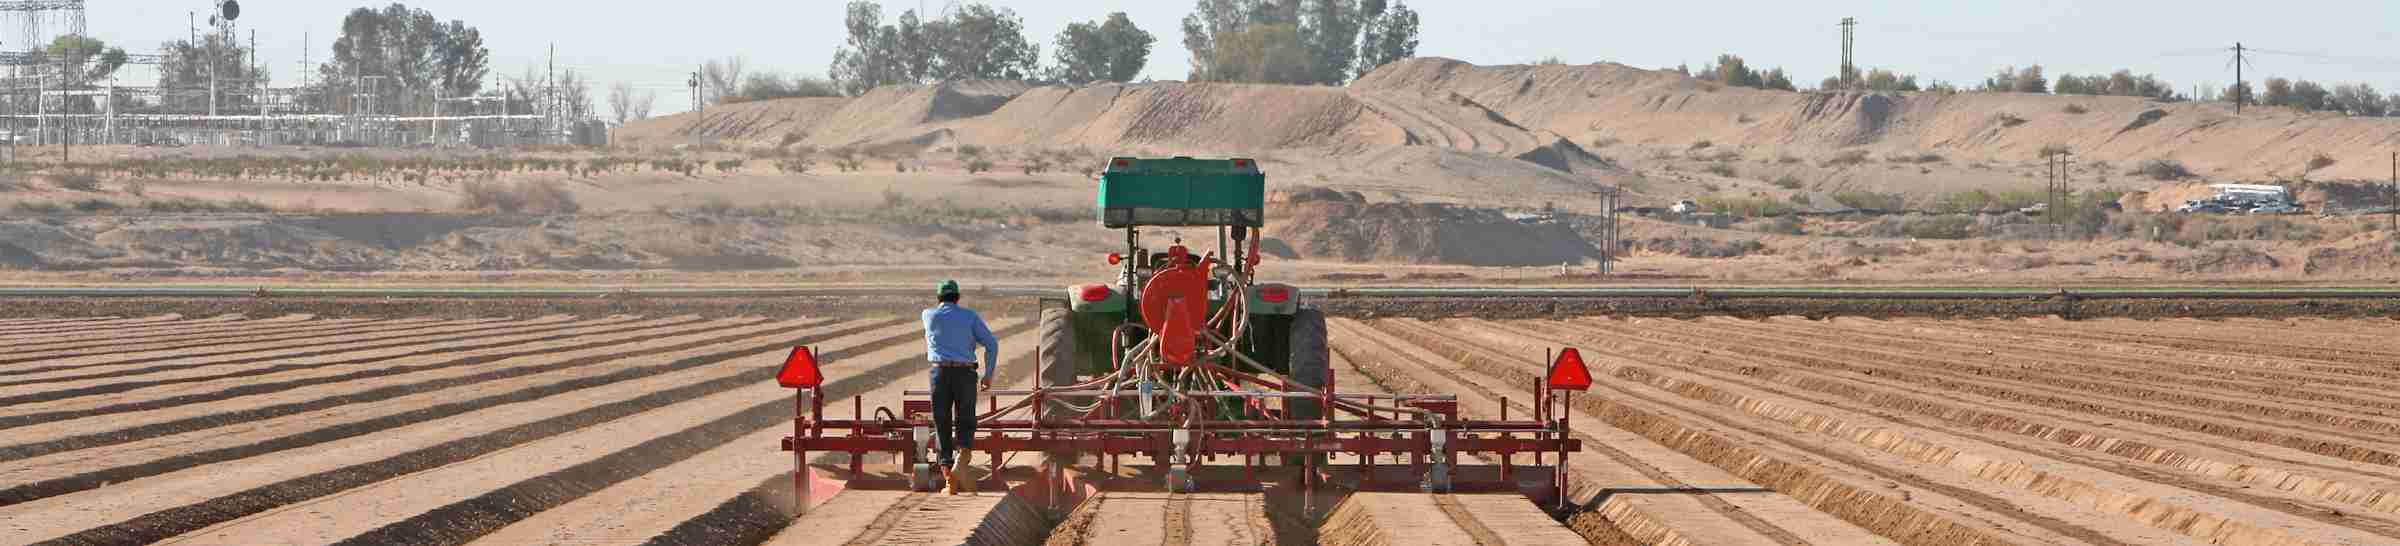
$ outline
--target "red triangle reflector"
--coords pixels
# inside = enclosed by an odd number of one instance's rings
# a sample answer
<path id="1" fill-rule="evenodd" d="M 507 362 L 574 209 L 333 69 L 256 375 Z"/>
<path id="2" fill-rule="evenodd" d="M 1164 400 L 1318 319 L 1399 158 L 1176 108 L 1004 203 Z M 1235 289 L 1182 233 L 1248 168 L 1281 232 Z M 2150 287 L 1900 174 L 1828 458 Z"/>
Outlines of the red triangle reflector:
<path id="1" fill-rule="evenodd" d="M 787 388 L 814 388 L 821 387 L 823 378 L 813 353 L 808 347 L 803 346 L 794 348 L 787 358 L 777 376 L 777 380 L 780 385 Z"/>
<path id="2" fill-rule="evenodd" d="M 1565 348 L 1557 355 L 1547 374 L 1547 386 L 1555 390 L 1567 390 L 1584 391 L 1589 389 L 1592 383 L 1592 377 L 1578 350 L 1574 348 Z"/>

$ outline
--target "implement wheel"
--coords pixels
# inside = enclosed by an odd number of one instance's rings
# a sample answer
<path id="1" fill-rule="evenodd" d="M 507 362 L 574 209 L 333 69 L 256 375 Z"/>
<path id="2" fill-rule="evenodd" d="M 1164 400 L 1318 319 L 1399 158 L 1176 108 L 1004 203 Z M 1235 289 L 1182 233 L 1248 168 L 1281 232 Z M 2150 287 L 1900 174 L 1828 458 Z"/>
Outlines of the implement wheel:
<path id="1" fill-rule="evenodd" d="M 1290 329 L 1289 360 L 1290 377 L 1300 384 L 1319 389 L 1330 383 L 1331 375 L 1326 319 L 1320 311 L 1314 308 L 1302 308 L 1293 315 Z M 1321 418 L 1325 413 L 1318 400 L 1310 399 L 1286 399 L 1288 418 L 1298 420 L 1311 420 Z"/>
<path id="2" fill-rule="evenodd" d="M 1318 309 L 1302 308 L 1293 314 L 1289 334 L 1289 364 L 1290 376 L 1295 382 L 1314 388 L 1323 389 L 1330 381 L 1331 373 L 1326 319 Z M 1325 416 L 1325 409 L 1317 399 L 1285 399 L 1286 418 L 1293 420 L 1315 420 Z M 1285 456 L 1282 463 L 1288 466 L 1300 466 L 1307 461 L 1300 456 Z M 1315 454 L 1306 456 L 1321 465 L 1327 460 L 1324 454 Z"/>
<path id="3" fill-rule="evenodd" d="M 1041 310 L 1039 328 L 1040 339 L 1039 344 L 1041 372 L 1038 385 L 1044 388 L 1077 384 L 1077 360 L 1073 315 L 1070 309 L 1050 308 Z M 1046 422 L 1055 422 L 1076 417 L 1059 397 L 1048 397 L 1039 417 Z M 1072 402 L 1085 403 L 1085 398 L 1075 398 Z"/>

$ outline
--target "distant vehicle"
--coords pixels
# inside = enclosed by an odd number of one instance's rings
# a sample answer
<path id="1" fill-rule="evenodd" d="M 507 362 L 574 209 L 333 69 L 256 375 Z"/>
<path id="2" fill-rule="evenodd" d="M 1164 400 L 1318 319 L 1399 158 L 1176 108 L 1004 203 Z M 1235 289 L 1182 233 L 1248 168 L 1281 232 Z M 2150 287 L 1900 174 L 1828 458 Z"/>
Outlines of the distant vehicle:
<path id="1" fill-rule="evenodd" d="M 2302 208 L 2296 205 L 2289 203 L 2268 203 L 2251 208 L 2248 212 L 2254 214 L 2274 215 L 2297 214 L 2304 212 Z"/>
<path id="2" fill-rule="evenodd" d="M 1674 204 L 1669 210 L 1674 213 L 1679 214 L 1693 214 L 1700 211 L 1700 207 L 1694 200 L 1681 200 Z"/>
<path id="3" fill-rule="evenodd" d="M 2225 214 L 2233 211 L 2222 203 L 2215 201 L 2191 201 L 2178 208 L 2175 212 L 2187 214 Z"/>
<path id="4" fill-rule="evenodd" d="M 2028 215 L 2036 216 L 2044 214 L 2049 207 L 2049 203 L 2034 203 L 2036 204 L 2019 209 L 2020 213 Z"/>

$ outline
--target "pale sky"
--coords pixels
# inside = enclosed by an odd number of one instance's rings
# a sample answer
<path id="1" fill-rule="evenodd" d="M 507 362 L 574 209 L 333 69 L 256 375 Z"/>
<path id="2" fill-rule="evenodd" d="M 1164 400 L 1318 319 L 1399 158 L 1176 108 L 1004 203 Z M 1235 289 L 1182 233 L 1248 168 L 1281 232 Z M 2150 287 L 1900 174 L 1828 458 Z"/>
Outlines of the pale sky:
<path id="1" fill-rule="evenodd" d="M 2389 0 L 2309 0 L 2263 3 L 2213 0 L 1793 1 L 1409 0 L 1423 18 L 1420 55 L 1450 57 L 1480 64 L 1526 63 L 1551 55 L 1575 64 L 1610 61 L 1648 68 L 1703 64 L 1722 51 L 1743 55 L 1754 68 L 1783 67 L 1805 88 L 1838 68 L 1840 17 L 1860 18 L 1856 50 L 1859 64 L 1969 85 L 2002 66 L 2042 64 L 2050 76 L 2128 68 L 2157 74 L 2188 94 L 2195 84 L 2220 87 L 2232 81 L 2229 46 L 2236 41 L 2268 51 L 2252 58 L 2250 75 L 2301 77 L 2329 84 L 2364 81 L 2387 93 L 2400 91 L 2400 3 Z M 843 38 L 843 0 L 634 2 L 619 0 L 421 0 L 405 4 L 481 28 L 494 57 L 494 73 L 513 74 L 544 62 L 547 45 L 557 43 L 559 67 L 583 70 L 600 85 L 624 80 L 659 91 L 658 113 L 683 111 L 689 99 L 683 83 L 695 65 L 709 58 L 742 54 L 755 68 L 822 75 Z M 1159 80 L 1183 79 L 1189 66 L 1178 25 L 1195 1 L 991 0 L 989 4 L 1016 10 L 1048 62 L 1054 35 L 1067 24 L 1121 10 L 1159 39 L 1144 75 Z M 242 34 L 255 30 L 262 55 L 279 87 L 296 83 L 303 52 L 318 64 L 328 57 L 343 14 L 356 7 L 389 4 L 318 0 L 243 0 Z M 143 52 L 187 34 L 187 11 L 207 12 L 209 0 L 89 0 L 87 20 L 92 35 Z M 888 21 L 920 4 L 917 0 L 884 1 Z M 949 2 L 924 0 L 934 14 Z"/>

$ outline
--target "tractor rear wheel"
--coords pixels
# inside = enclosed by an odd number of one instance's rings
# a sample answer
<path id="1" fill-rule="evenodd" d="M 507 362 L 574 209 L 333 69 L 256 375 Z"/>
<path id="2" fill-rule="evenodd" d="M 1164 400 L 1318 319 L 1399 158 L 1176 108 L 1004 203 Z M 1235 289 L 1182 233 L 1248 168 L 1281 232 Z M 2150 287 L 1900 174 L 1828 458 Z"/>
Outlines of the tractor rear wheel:
<path id="1" fill-rule="evenodd" d="M 1303 385 L 1321 389 L 1331 382 L 1331 374 L 1326 320 L 1322 312 L 1314 308 L 1302 308 L 1293 315 L 1290 328 L 1289 357 L 1290 378 Z M 1288 418 L 1298 420 L 1314 420 L 1324 416 L 1324 409 L 1316 399 L 1286 399 Z"/>
<path id="2" fill-rule="evenodd" d="M 1042 375 L 1038 379 L 1039 386 L 1045 388 L 1075 384 L 1077 375 L 1076 339 L 1072 312 L 1068 309 L 1052 308 L 1041 310 L 1039 328 L 1039 360 Z M 1066 407 L 1066 401 L 1054 396 L 1046 399 L 1041 415 L 1042 421 L 1053 422 L 1074 417 Z"/>

